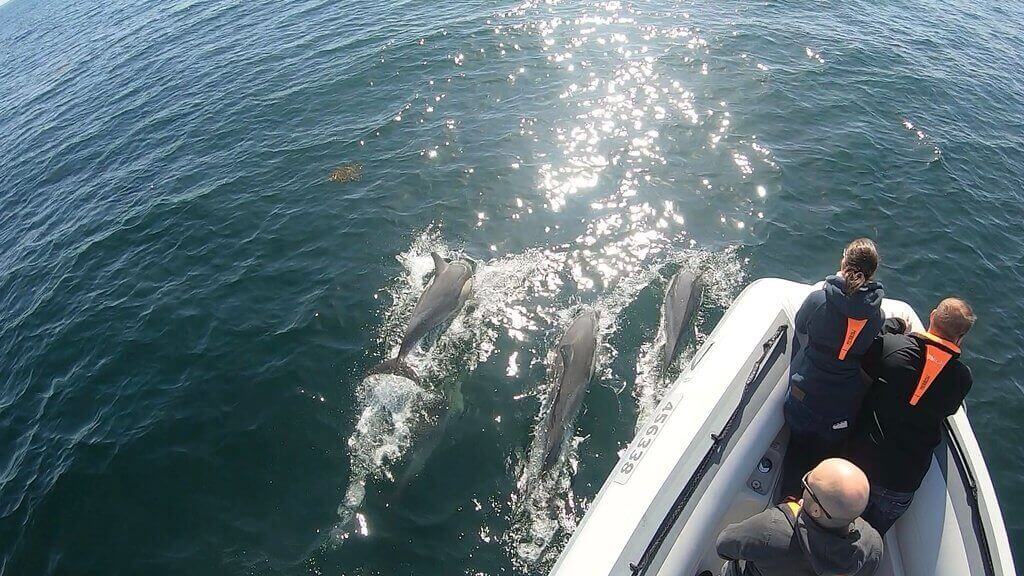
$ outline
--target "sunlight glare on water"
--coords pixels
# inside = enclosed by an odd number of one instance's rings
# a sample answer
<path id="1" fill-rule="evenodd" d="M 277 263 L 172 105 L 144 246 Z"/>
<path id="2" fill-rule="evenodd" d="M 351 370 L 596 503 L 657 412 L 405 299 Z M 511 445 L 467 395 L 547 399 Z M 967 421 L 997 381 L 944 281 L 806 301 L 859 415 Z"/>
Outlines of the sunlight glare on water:
<path id="1" fill-rule="evenodd" d="M 970 415 L 997 485 L 1015 550 L 1020 547 L 1024 431 L 1014 417 L 1024 405 L 1022 304 L 1024 152 L 1019 3 L 845 3 L 637 1 L 415 2 L 175 2 L 13 0 L 0 8 L 0 435 L 0 573 L 23 574 L 536 574 L 550 567 L 639 424 L 748 280 L 771 275 L 813 283 L 834 270 L 842 244 L 865 234 L 880 242 L 886 291 L 922 311 L 950 293 L 970 294 L 980 315 L 964 355 L 975 376 Z M 601 312 L 598 367 L 555 475 L 538 476 L 535 426 L 544 413 L 554 344 L 583 305 Z M 475 262 L 474 291 L 462 309 L 407 358 L 416 379 L 369 372 L 396 354 L 410 315 L 433 274 L 432 253 Z M 708 289 L 678 359 L 663 376 L 659 309 L 669 278 L 681 268 L 700 273 Z"/>

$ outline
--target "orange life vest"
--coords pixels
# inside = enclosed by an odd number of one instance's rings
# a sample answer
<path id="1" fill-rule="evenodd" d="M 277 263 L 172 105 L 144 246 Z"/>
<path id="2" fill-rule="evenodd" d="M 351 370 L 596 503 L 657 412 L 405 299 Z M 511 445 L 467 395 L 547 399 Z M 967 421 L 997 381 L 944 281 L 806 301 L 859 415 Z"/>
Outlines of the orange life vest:
<path id="1" fill-rule="evenodd" d="M 916 406 L 921 398 L 927 391 L 936 378 L 955 354 L 959 354 L 961 350 L 957 345 L 928 332 L 916 333 L 914 335 L 928 341 L 925 345 L 925 361 L 916 387 L 909 401 L 910 406 Z"/>
<path id="2" fill-rule="evenodd" d="M 861 319 L 847 318 L 847 325 L 845 337 L 841 348 L 838 355 L 838 360 L 845 360 L 855 341 L 867 322 L 867 319 Z"/>

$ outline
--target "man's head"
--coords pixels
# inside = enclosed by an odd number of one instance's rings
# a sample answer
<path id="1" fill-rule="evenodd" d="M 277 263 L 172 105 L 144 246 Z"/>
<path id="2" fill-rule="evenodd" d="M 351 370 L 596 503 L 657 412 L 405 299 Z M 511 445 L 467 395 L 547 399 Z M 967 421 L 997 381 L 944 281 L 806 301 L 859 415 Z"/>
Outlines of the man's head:
<path id="1" fill-rule="evenodd" d="M 968 332 L 976 321 L 976 317 L 970 305 L 961 298 L 946 298 L 931 312 L 929 322 L 929 332 L 944 339 L 958 344 Z"/>
<path id="2" fill-rule="evenodd" d="M 863 512 L 867 504 L 870 490 L 868 479 L 858 467 L 849 461 L 838 458 L 831 458 L 823 461 L 805 476 L 803 499 L 803 510 L 819 524 L 826 527 L 838 528 L 847 526 Z"/>

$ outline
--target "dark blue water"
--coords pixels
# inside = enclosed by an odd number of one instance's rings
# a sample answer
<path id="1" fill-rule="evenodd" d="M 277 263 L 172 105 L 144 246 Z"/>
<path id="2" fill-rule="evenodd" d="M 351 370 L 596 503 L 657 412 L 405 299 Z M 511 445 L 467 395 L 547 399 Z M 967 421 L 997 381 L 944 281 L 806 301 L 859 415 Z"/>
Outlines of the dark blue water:
<path id="1" fill-rule="evenodd" d="M 965 345 L 976 383 L 969 399 L 971 419 L 993 475 L 1017 557 L 1024 551 L 1024 355 L 1024 242 L 1024 6 L 1013 2 L 628 2 L 250 2 L 188 1 L 158 3 L 14 0 L 0 7 L 0 574 L 511 574 L 549 561 L 610 470 L 650 395 L 650 351 L 666 276 L 679 265 L 703 271 L 711 287 L 699 324 L 705 334 L 745 282 L 764 275 L 814 281 L 835 270 L 842 245 L 854 236 L 871 235 L 884 251 L 883 283 L 923 315 L 942 295 L 965 294 L 981 318 Z M 604 356 L 570 450 L 575 472 L 549 488 L 546 516 L 521 495 L 533 480 L 525 463 L 542 394 L 545 356 L 575 305 L 594 304 L 603 312 Z M 374 415 L 394 408 L 395 388 L 380 396 L 362 382 L 365 371 L 386 357 L 430 268 L 429 250 L 472 256 L 480 265 L 477 300 L 419 361 L 428 402 L 379 422 Z M 353 479 L 366 483 L 357 523 L 340 544 L 331 536 Z M 403 479 L 404 461 L 416 456 L 422 468 Z"/>

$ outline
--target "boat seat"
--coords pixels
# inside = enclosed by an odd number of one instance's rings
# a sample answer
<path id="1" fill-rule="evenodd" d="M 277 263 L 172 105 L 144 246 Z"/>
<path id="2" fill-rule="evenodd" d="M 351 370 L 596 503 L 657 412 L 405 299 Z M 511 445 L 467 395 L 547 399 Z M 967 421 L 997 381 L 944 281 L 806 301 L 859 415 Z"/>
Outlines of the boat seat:
<path id="1" fill-rule="evenodd" d="M 900 552 L 897 538 L 895 534 L 895 530 L 891 530 L 884 538 L 883 547 L 883 555 L 879 566 L 875 576 L 903 576 L 904 574 Z"/>

